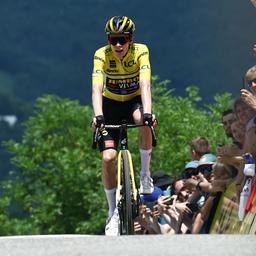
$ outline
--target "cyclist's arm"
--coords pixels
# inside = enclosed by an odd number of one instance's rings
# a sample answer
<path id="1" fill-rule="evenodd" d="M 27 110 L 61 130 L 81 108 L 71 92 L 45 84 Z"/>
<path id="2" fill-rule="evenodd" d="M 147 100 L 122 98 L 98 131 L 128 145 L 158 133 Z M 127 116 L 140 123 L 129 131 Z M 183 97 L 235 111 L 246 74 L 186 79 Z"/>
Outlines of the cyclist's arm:
<path id="1" fill-rule="evenodd" d="M 102 90 L 103 86 L 99 84 L 97 84 L 93 86 L 92 91 L 92 102 L 94 113 L 95 116 L 102 115 L 103 115 L 102 104 Z"/>
<path id="2" fill-rule="evenodd" d="M 143 44 L 141 53 L 138 59 L 140 63 L 140 80 L 141 96 L 143 107 L 143 112 L 146 113 L 151 113 L 152 111 L 151 89 L 151 71 L 149 57 L 149 53 L 148 49 L 146 45 L 144 45 Z"/>
<path id="3" fill-rule="evenodd" d="M 97 50 L 94 56 L 94 61 L 92 77 L 92 104 L 95 116 L 101 115 L 103 114 L 102 105 L 102 94 L 104 83 L 104 66 L 105 62 L 104 57 L 101 57 L 100 52 L 99 54 Z"/>
<path id="4" fill-rule="evenodd" d="M 146 113 L 150 113 L 152 112 L 152 108 L 151 91 L 151 87 L 150 80 L 143 80 L 141 81 L 140 82 L 141 93 L 141 97 L 143 108 L 143 112 Z"/>

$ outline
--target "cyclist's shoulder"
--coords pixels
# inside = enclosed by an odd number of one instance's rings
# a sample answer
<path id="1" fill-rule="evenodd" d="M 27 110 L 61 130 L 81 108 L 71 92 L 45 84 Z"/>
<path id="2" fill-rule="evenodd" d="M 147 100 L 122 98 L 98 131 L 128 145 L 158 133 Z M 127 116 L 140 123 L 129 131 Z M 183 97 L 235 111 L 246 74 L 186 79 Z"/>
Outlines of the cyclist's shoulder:
<path id="1" fill-rule="evenodd" d="M 105 45 L 107 46 L 104 46 L 96 50 L 95 53 L 96 56 L 101 56 L 103 57 L 111 54 L 112 52 L 111 47 L 109 45 Z"/>
<path id="2" fill-rule="evenodd" d="M 138 43 L 133 43 L 132 47 L 134 51 L 141 52 L 148 52 L 148 48 L 146 44 Z"/>

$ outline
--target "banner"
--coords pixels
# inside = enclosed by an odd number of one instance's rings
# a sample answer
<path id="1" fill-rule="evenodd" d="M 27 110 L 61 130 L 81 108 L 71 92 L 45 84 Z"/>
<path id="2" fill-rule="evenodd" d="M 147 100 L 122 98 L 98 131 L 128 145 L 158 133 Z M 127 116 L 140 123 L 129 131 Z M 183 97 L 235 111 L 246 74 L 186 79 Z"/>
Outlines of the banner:
<path id="1" fill-rule="evenodd" d="M 256 179 L 254 176 L 253 188 L 250 197 L 246 206 L 246 213 L 243 221 L 239 221 L 238 214 L 239 205 L 238 203 L 239 201 L 237 197 L 236 191 L 236 187 L 235 183 L 230 184 L 227 189 L 223 194 L 220 200 L 213 219 L 210 230 L 210 234 L 256 234 Z"/>

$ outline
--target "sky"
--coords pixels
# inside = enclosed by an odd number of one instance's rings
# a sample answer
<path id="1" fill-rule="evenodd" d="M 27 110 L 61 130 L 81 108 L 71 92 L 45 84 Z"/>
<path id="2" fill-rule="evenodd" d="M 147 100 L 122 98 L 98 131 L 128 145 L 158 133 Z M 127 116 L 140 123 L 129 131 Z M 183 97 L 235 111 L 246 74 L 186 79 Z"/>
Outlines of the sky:
<path id="1" fill-rule="evenodd" d="M 187 0 L 133 1 L 102 1 L 97 1 L 106 8 L 105 15 L 100 17 L 97 23 L 93 28 L 94 32 L 91 39 L 95 41 L 95 48 L 99 47 L 106 42 L 103 33 L 103 28 L 107 19 L 114 15 L 126 15 L 132 18 L 136 24 L 135 40 L 147 44 L 150 50 L 152 73 L 159 76 L 163 80 L 167 79 L 171 81 L 171 86 L 175 88 L 177 94 L 184 95 L 185 88 L 190 85 L 197 85 L 208 100 L 216 93 L 230 92 L 235 96 L 239 95 L 239 91 L 242 86 L 242 77 L 247 69 L 256 63 L 256 57 L 252 53 L 252 47 L 254 42 L 256 42 L 256 10 L 249 0 L 225 0 L 207 1 L 203 0 L 191 1 Z M 129 7 L 129 13 L 125 12 L 127 4 Z M 94 5 L 96 10 L 100 5 Z"/>
<path id="2" fill-rule="evenodd" d="M 15 3 L 7 0 L 1 0 L 0 9 L 0 32 L 3 36 L 0 42 L 0 89 L 3 90 L 3 86 L 10 88 L 13 80 L 15 85 L 15 94 L 29 100 L 42 94 L 54 92 L 62 96 L 74 99 L 78 98 L 82 103 L 91 104 L 91 77 L 94 52 L 107 43 L 104 27 L 108 19 L 115 15 L 127 15 L 136 23 L 135 42 L 146 44 L 149 48 L 152 74 L 158 76 L 162 80 L 170 80 L 170 87 L 174 88 L 177 95 L 184 95 L 186 86 L 194 85 L 198 86 L 204 101 L 210 101 L 214 95 L 229 92 L 238 97 L 242 83 L 242 78 L 247 69 L 255 64 L 256 57 L 252 53 L 252 47 L 256 40 L 256 9 L 249 0 L 195 0 L 149 0 L 145 1 L 131 0 L 48 0 L 42 1 L 26 0 Z M 1 76 L 6 81 L 10 74 L 10 83 L 2 85 Z"/>

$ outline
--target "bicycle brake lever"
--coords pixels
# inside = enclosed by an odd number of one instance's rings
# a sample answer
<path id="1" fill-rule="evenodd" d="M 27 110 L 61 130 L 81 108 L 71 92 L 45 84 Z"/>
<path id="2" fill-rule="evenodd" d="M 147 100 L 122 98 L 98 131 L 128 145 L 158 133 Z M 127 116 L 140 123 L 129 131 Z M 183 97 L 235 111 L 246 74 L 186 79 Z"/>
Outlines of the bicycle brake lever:
<path id="1" fill-rule="evenodd" d="M 157 144 L 156 135 L 154 127 L 152 125 L 148 126 L 150 127 L 152 136 L 152 145 L 154 148 Z"/>
<path id="2" fill-rule="evenodd" d="M 96 129 L 94 133 L 93 132 L 93 136 L 92 149 L 96 149 L 97 148 L 98 136 L 99 131 L 99 127 L 96 127 Z"/>

